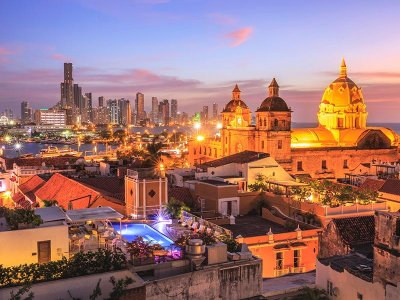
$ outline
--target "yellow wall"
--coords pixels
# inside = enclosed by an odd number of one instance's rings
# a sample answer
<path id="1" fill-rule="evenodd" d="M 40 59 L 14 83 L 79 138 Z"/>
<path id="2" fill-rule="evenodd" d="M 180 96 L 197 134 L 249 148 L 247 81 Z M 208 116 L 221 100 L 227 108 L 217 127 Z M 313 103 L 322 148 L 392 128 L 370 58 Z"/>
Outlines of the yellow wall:
<path id="1" fill-rule="evenodd" d="M 37 241 L 51 241 L 51 261 L 59 260 L 64 256 L 69 257 L 69 250 L 68 225 L 60 225 L 58 226 L 40 227 L 29 229 L 6 231 L 0 232 L 0 264 L 6 267 L 23 264 L 38 263 L 38 250 Z"/>

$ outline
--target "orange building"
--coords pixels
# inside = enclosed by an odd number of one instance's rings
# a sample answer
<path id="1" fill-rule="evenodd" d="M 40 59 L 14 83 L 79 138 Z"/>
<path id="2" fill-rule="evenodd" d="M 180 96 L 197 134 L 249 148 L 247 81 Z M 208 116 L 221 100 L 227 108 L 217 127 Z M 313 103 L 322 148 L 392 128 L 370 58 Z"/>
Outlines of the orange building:
<path id="1" fill-rule="evenodd" d="M 189 160 L 193 165 L 234 154 L 246 150 L 268 153 L 288 171 L 294 174 L 309 174 L 314 178 L 342 178 L 351 170 L 363 163 L 369 163 L 373 160 L 387 162 L 394 162 L 398 160 L 398 145 L 399 137 L 393 130 L 381 127 L 367 127 L 367 115 L 366 106 L 361 89 L 347 75 L 347 67 L 343 59 L 340 69 L 339 77 L 326 88 L 319 107 L 318 118 L 319 125 L 315 128 L 291 128 L 291 118 L 292 112 L 285 101 L 279 95 L 279 86 L 274 78 L 268 88 L 268 96 L 256 111 L 255 124 L 251 124 L 251 111 L 241 97 L 241 92 L 237 84 L 232 92 L 232 98 L 225 107 L 222 113 L 222 127 L 219 137 L 192 140 L 189 144 Z"/>
<path id="2" fill-rule="evenodd" d="M 278 277 L 292 273 L 301 273 L 315 270 L 316 266 L 316 258 L 318 254 L 318 233 L 321 229 L 307 229 L 302 226 L 294 230 L 291 230 L 284 226 L 285 220 L 275 217 L 274 222 L 258 216 L 243 216 L 235 218 L 235 225 L 220 225 L 231 231 L 233 235 L 239 243 L 246 243 L 253 255 L 262 259 L 263 263 L 263 277 L 266 278 Z"/>

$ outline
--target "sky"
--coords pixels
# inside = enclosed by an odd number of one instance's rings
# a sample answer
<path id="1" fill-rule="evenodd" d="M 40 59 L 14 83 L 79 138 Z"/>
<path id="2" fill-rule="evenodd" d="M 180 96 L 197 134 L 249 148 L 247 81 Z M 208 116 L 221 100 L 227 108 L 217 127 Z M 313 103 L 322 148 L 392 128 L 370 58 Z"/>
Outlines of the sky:
<path id="1" fill-rule="evenodd" d="M 20 101 L 28 100 L 33 108 L 50 107 L 60 100 L 60 83 L 63 79 L 63 62 L 72 62 L 74 67 L 74 81 L 83 87 L 83 92 L 92 92 L 95 97 L 118 98 L 123 97 L 133 101 L 137 92 L 144 92 L 146 106 L 149 111 L 152 95 L 162 99 L 178 98 L 179 110 L 193 113 L 214 102 L 218 103 L 220 110 L 231 98 L 231 91 L 237 82 L 242 92 L 242 98 L 254 112 L 266 96 L 269 83 L 274 76 L 281 87 L 280 94 L 293 110 L 292 119 L 296 122 L 315 122 L 319 103 L 324 90 L 338 75 L 342 56 L 346 59 L 349 77 L 362 88 L 367 106 L 369 122 L 398 122 L 400 109 L 400 1 L 382 1 L 271 0 L 190 0 L 184 1 L 160 0 L 0 0 L 0 112 L 10 107 L 19 115 Z"/>

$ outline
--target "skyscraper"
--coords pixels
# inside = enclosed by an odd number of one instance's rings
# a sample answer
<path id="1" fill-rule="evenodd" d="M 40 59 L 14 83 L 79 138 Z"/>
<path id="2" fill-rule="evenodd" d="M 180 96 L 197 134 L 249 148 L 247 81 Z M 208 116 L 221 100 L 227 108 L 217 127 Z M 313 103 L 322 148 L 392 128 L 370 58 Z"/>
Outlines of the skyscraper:
<path id="1" fill-rule="evenodd" d="M 82 92 L 82 88 L 77 84 L 73 84 L 73 85 L 74 103 L 75 107 L 79 109 L 79 114 L 82 114 L 83 101 Z"/>
<path id="2" fill-rule="evenodd" d="M 218 120 L 218 105 L 217 103 L 213 103 L 213 119 L 214 121 Z"/>
<path id="3" fill-rule="evenodd" d="M 73 76 L 72 77 L 73 68 L 72 63 L 64 63 L 64 81 L 60 84 L 61 96 L 61 108 L 66 109 L 67 117 L 67 124 L 70 125 L 74 123 L 74 112 L 75 114 L 74 107 L 75 107 L 74 102 L 74 97 Z"/>
<path id="4" fill-rule="evenodd" d="M 163 124 L 166 126 L 168 126 L 170 122 L 170 112 L 169 101 L 166 99 L 163 100 L 162 111 L 162 116 Z"/>
<path id="5" fill-rule="evenodd" d="M 72 77 L 73 68 L 72 63 L 64 63 L 64 80 L 61 84 L 61 103 L 63 108 L 64 108 L 68 106 L 72 106 L 74 100 L 73 93 L 73 75 Z"/>
<path id="6" fill-rule="evenodd" d="M 23 125 L 31 122 L 32 120 L 32 110 L 29 106 L 29 104 L 27 101 L 23 101 L 22 103 L 21 101 L 21 122 Z"/>
<path id="7" fill-rule="evenodd" d="M 98 105 L 99 107 L 103 107 L 104 105 L 105 100 L 104 96 L 100 96 L 99 98 L 98 96 Z"/>
<path id="8" fill-rule="evenodd" d="M 171 99 L 171 121 L 175 123 L 177 122 L 178 103 L 176 99 Z"/>
<path id="9" fill-rule="evenodd" d="M 209 107 L 207 106 L 203 106 L 202 115 L 202 121 L 206 123 L 208 122 L 209 116 L 209 111 L 208 113 Z"/>
<path id="10" fill-rule="evenodd" d="M 131 124 L 131 110 L 130 101 L 123 98 L 122 99 L 118 99 L 110 100 L 107 101 L 109 109 L 110 115 L 110 121 L 112 124 L 116 124 L 127 125 Z"/>
<path id="11" fill-rule="evenodd" d="M 145 118 L 144 105 L 144 94 L 139 92 L 136 95 L 135 104 L 136 118 L 136 122 L 137 124 Z"/>
<path id="12" fill-rule="evenodd" d="M 159 121 L 158 116 L 158 101 L 157 97 L 152 97 L 152 102 L 151 119 L 152 123 L 157 123 Z"/>
<path id="13" fill-rule="evenodd" d="M 88 119 L 91 123 L 93 120 L 93 112 L 92 97 L 92 93 L 85 93 L 85 95 L 87 98 L 87 106 L 86 108 L 87 110 Z"/>

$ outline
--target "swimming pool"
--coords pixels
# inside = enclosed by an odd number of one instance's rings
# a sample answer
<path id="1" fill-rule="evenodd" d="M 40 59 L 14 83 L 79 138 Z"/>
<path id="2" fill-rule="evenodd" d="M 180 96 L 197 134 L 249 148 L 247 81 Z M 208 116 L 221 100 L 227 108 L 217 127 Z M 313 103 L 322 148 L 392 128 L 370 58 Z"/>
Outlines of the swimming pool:
<path id="1" fill-rule="evenodd" d="M 174 242 L 161 233 L 154 229 L 150 226 L 146 224 L 136 223 L 122 223 L 122 230 L 121 235 L 129 242 L 131 242 L 140 236 L 146 241 L 150 241 L 155 244 L 159 244 L 164 247 L 170 247 Z M 120 223 L 113 223 L 113 226 L 116 231 L 120 232 Z"/>

